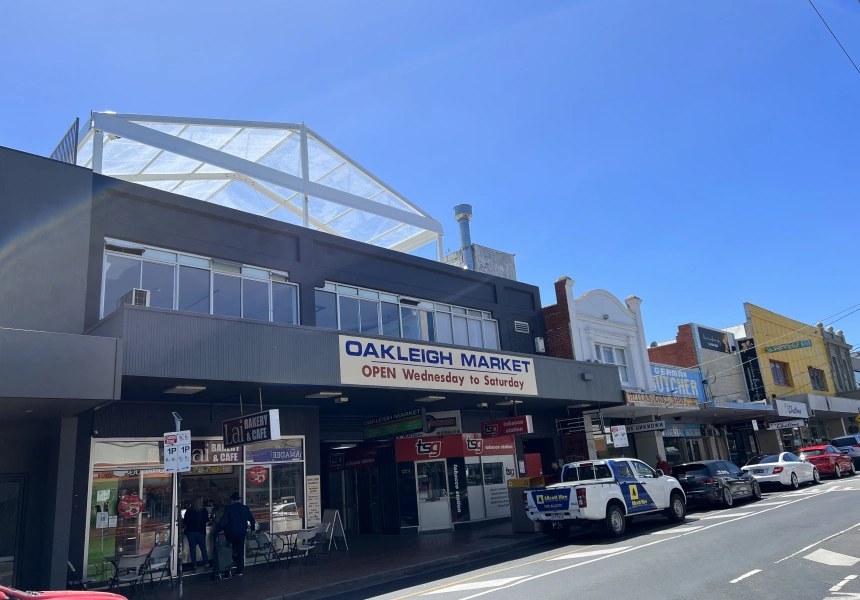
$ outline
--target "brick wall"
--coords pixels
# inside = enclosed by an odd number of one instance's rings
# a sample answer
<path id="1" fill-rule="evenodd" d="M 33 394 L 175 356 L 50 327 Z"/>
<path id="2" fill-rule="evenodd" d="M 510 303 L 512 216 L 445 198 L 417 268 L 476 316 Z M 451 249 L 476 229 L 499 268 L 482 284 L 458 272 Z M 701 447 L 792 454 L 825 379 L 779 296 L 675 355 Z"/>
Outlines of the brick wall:
<path id="1" fill-rule="evenodd" d="M 698 365 L 692 328 L 690 324 L 678 326 L 678 333 L 674 343 L 656 347 L 652 347 L 648 349 L 649 359 L 651 362 L 682 367 L 692 368 L 696 368 Z"/>
<path id="2" fill-rule="evenodd" d="M 561 278 L 555 282 L 555 290 L 557 303 L 544 307 L 543 312 L 545 325 L 547 354 L 554 357 L 570 359 L 575 359 L 572 343 L 570 324 L 570 316 L 565 293 L 565 278 Z"/>

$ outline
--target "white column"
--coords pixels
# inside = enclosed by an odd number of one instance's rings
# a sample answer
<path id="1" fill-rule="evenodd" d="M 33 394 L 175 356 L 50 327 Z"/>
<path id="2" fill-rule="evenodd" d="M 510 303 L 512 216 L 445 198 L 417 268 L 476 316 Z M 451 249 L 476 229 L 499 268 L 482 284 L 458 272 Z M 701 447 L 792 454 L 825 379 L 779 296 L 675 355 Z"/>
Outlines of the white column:
<path id="1" fill-rule="evenodd" d="M 635 296 L 629 296 L 626 300 L 627 308 L 634 313 L 636 321 L 638 333 L 638 339 L 635 343 L 638 357 L 637 368 L 642 373 L 641 381 L 642 387 L 653 393 L 657 390 L 651 376 L 650 363 L 648 357 L 646 336 L 644 326 L 641 309 L 642 300 Z"/>

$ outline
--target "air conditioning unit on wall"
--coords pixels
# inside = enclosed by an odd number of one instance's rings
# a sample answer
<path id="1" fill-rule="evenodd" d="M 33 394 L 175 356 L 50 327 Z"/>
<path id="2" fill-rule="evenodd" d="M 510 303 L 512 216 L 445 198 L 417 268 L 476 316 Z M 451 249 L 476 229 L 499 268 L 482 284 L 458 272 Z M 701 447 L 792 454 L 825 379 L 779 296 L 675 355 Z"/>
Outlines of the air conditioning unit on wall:
<path id="1" fill-rule="evenodd" d="M 134 288 L 129 292 L 122 296 L 117 302 L 117 309 L 124 305 L 128 305 L 150 307 L 150 291 L 142 289 Z"/>

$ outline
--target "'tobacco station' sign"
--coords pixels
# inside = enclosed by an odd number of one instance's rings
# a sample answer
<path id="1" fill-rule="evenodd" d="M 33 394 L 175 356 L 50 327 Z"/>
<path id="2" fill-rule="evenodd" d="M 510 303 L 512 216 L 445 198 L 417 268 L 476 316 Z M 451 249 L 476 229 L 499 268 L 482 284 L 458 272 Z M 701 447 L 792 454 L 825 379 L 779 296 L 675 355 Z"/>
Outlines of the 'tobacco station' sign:
<path id="1" fill-rule="evenodd" d="M 532 418 L 530 415 L 521 416 L 485 422 L 481 424 L 482 437 L 487 438 L 530 433 L 534 432 Z"/>
<path id="2" fill-rule="evenodd" d="M 399 341 L 390 342 L 362 337 L 339 335 L 341 383 L 370 386 L 435 390 L 466 391 L 537 396 L 537 389 L 534 370 L 534 363 L 531 359 L 453 348 L 449 349 Z"/>
<path id="3" fill-rule="evenodd" d="M 222 429 L 224 446 L 228 448 L 265 441 L 280 439 L 279 411 L 275 409 L 266 411 L 228 420 L 222 422 Z"/>

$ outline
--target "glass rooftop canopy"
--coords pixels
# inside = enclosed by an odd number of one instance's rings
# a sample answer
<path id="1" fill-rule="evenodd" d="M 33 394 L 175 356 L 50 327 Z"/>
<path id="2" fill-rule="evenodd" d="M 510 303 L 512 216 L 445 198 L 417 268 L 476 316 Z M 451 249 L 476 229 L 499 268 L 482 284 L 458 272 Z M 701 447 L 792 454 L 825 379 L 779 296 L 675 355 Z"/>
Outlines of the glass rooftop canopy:
<path id="1" fill-rule="evenodd" d="M 408 253 L 435 240 L 440 261 L 442 228 L 440 223 L 302 124 L 252 122 L 106 113 L 95 112 L 82 128 L 76 163 L 106 175 L 228 207 L 394 250 Z"/>

